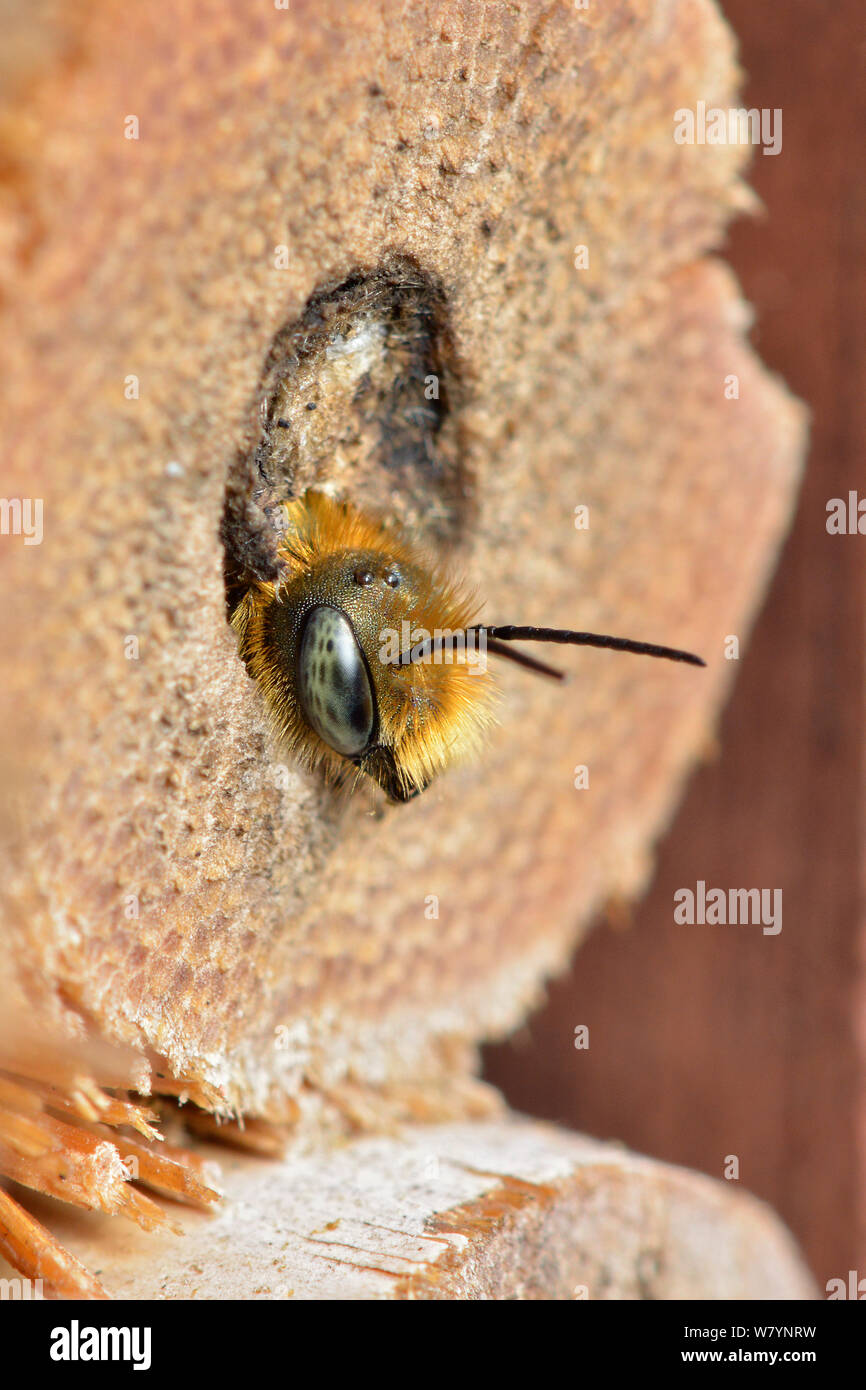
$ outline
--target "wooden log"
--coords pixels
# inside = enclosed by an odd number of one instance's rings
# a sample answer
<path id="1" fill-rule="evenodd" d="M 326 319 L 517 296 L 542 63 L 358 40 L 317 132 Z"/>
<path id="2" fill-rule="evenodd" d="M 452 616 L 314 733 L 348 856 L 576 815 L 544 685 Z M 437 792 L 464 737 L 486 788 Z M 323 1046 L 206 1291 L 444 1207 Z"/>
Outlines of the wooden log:
<path id="1" fill-rule="evenodd" d="M 3 947 L 9 976 L 41 1043 L 60 1038 L 53 1067 L 78 1073 L 78 1044 L 112 1047 L 110 1070 L 213 1110 L 319 1127 L 468 1116 L 492 1104 L 473 1078 L 478 1040 L 510 1030 L 565 961 L 601 903 L 638 894 L 689 769 L 704 755 L 731 677 L 724 638 L 747 633 L 788 523 L 804 442 L 804 413 L 747 346 L 748 311 L 729 272 L 710 258 L 731 215 L 751 202 L 740 180 L 744 147 L 689 148 L 673 140 L 673 112 L 700 99 L 730 105 L 738 79 L 731 37 L 714 4 L 622 0 L 586 13 L 565 4 L 293 4 L 290 12 L 181 0 L 171 15 L 172 80 L 167 79 L 165 16 L 103 0 L 40 31 L 23 15 L 10 38 L 0 132 L 4 190 L 0 379 L 9 416 L 7 495 L 39 505 L 39 534 L 2 536 L 0 575 L 18 599 L 1 611 L 0 743 Z M 490 620 L 602 629 L 701 650 L 707 672 L 661 669 L 610 653 L 575 653 L 568 694 L 503 671 L 502 723 L 483 762 L 452 770 L 412 805 L 392 809 L 364 793 L 348 798 L 285 759 L 226 622 L 233 592 L 274 565 L 278 501 L 314 483 L 402 523 L 481 588 Z M 22 1012 L 6 1014 L 0 1065 L 20 1065 Z M 575 766 L 590 770 L 591 792 L 575 789 Z"/>
<path id="2" fill-rule="evenodd" d="M 363 3 L 251 14 L 190 0 L 172 18 L 178 76 L 165 82 L 163 17 L 104 2 L 77 18 L 74 49 L 44 53 L 4 124 L 10 184 L 2 382 L 18 425 L 10 439 L 9 492 L 44 499 L 43 544 L 5 536 L 0 564 L 19 601 L 3 611 L 0 753 L 6 787 L 4 930 L 39 1007 L 56 1004 L 236 1105 L 277 1118 L 306 1083 L 322 1092 L 349 1076 L 363 1084 L 440 1085 L 470 1067 L 475 1040 L 513 1027 L 602 900 L 639 891 L 687 770 L 704 749 L 730 678 L 723 637 L 746 632 L 787 522 L 802 443 L 802 414 L 744 342 L 747 313 L 728 272 L 705 257 L 746 195 L 738 178 L 744 147 L 691 148 L 674 142 L 672 112 L 698 95 L 734 98 L 733 43 L 713 4 L 615 3 L 587 16 L 565 4 L 411 10 Z M 227 623 L 221 526 L 228 514 L 231 557 L 266 566 L 273 535 L 245 461 L 262 444 L 257 407 L 281 352 L 289 386 L 322 374 L 336 347 L 309 307 L 324 286 L 341 332 L 361 332 L 353 274 L 372 292 L 373 395 L 347 405 L 293 452 L 268 449 L 274 489 L 316 482 L 403 519 L 482 586 L 492 617 L 623 631 L 699 649 L 710 662 L 706 674 L 599 652 L 574 654 L 569 692 L 503 671 L 503 723 L 482 763 L 449 774 L 413 805 L 385 811 L 361 795 L 348 801 L 283 759 Z M 447 400 L 435 435 L 411 433 L 403 376 L 407 355 L 438 366 Z M 402 426 L 402 463 L 374 440 Z M 591 792 L 574 790 L 575 764 L 590 768 Z M 586 505 L 591 527 L 575 530 L 574 507 Z M 589 247 L 589 267 L 575 269 L 575 245 Z M 739 400 L 725 399 L 728 375 L 739 377 Z"/>
<path id="3" fill-rule="evenodd" d="M 296 1152 L 277 1164 L 239 1155 L 224 1163 L 226 1202 L 213 1216 L 183 1215 L 183 1241 L 67 1211 L 51 1220 L 68 1250 L 87 1266 L 99 1268 L 104 1286 L 117 1298 L 278 1299 L 804 1299 L 816 1294 L 790 1237 L 767 1207 L 735 1188 L 550 1126 L 505 1117 L 495 1122 L 405 1127 L 398 1136 L 364 1137 L 326 1152 Z"/>

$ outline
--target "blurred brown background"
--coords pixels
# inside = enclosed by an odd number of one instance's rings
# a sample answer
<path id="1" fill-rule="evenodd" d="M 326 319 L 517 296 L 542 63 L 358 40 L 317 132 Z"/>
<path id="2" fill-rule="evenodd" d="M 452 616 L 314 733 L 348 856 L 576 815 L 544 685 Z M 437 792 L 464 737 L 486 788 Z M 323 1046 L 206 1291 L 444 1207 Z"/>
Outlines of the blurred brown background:
<path id="1" fill-rule="evenodd" d="M 739 1156 L 741 1184 L 773 1203 L 799 1239 L 821 1286 L 853 1269 L 866 1277 L 866 940 L 863 886 L 864 537 L 826 534 L 826 502 L 853 489 L 866 496 L 864 457 L 864 251 L 866 224 L 863 98 L 866 33 L 861 0 L 789 0 L 785 5 L 726 0 L 722 6 L 738 34 L 747 81 L 744 104 L 783 110 L 783 151 L 775 158 L 755 152 L 750 181 L 766 205 L 767 217 L 738 222 L 725 250 L 757 312 L 753 340 L 762 356 L 812 408 L 812 449 L 797 518 L 722 724 L 720 760 L 697 774 L 660 852 L 654 886 L 625 931 L 599 925 L 568 976 L 551 988 L 547 1007 L 509 1044 L 486 1049 L 487 1072 L 517 1108 L 722 1177 L 726 1155 Z M 784 929 L 776 938 L 747 927 L 679 926 L 673 922 L 673 893 L 699 879 L 720 887 L 782 888 Z M 574 1050 L 575 1025 L 590 1026 L 590 1050 Z"/>

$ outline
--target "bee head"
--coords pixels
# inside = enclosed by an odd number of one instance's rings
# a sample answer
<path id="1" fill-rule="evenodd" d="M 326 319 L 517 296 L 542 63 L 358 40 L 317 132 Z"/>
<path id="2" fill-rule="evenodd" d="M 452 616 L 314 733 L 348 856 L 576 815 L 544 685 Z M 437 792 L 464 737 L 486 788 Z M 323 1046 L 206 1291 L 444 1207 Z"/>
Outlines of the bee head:
<path id="1" fill-rule="evenodd" d="M 392 800 L 409 801 L 460 752 L 476 743 L 492 718 L 493 690 L 475 650 L 438 650 L 422 660 L 405 660 L 412 647 L 437 632 L 464 632 L 473 615 L 471 598 L 394 534 L 319 494 L 308 494 L 303 503 L 287 507 L 289 526 L 283 548 L 288 573 L 278 585 L 261 585 L 246 596 L 234 621 L 241 634 L 241 653 L 260 683 L 283 736 L 310 762 L 324 762 L 341 781 L 348 762 L 378 783 Z"/>
<path id="2" fill-rule="evenodd" d="M 496 653 L 540 674 L 562 680 L 561 672 L 508 645 L 514 641 L 588 645 L 703 665 L 701 659 L 687 652 L 631 640 L 569 630 L 510 626 L 472 626 L 475 605 L 471 597 L 394 530 L 321 494 L 312 492 L 286 506 L 287 531 L 280 550 L 285 575 L 277 582 L 253 585 L 239 605 L 232 620 L 240 636 L 240 652 L 263 692 L 283 741 L 310 765 L 325 764 L 335 781 L 344 782 L 348 766 L 373 779 L 393 801 L 409 801 L 453 760 L 478 748 L 493 717 L 496 692 L 487 675 L 487 653 Z"/>

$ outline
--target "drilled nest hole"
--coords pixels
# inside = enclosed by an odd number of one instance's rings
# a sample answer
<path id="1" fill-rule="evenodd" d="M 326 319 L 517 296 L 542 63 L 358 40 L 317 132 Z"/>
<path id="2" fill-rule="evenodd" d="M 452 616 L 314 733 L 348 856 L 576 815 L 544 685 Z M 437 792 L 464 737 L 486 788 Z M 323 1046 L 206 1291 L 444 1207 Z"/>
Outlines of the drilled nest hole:
<path id="1" fill-rule="evenodd" d="M 441 550 L 456 546 L 469 523 L 471 489 L 461 460 L 456 422 L 460 388 L 442 286 L 406 258 L 391 258 L 374 270 L 362 270 L 315 290 L 300 318 L 277 333 L 264 363 L 259 391 L 259 429 L 254 446 L 241 450 L 230 465 L 222 529 L 227 599 L 230 613 L 250 583 L 278 578 L 283 501 L 301 495 L 308 487 L 324 485 L 362 506 L 401 521 L 418 538 Z"/>

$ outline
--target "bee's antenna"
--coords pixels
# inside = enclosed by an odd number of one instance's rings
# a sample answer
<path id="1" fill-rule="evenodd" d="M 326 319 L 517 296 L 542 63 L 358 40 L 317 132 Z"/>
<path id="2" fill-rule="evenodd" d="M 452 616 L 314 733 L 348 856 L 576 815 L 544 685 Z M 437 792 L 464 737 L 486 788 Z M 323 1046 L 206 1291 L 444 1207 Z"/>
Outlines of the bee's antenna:
<path id="1" fill-rule="evenodd" d="M 500 656 L 537 673 L 559 681 L 567 680 L 565 673 L 523 652 L 509 648 L 506 642 L 498 640 L 494 637 L 486 636 L 486 650 Z M 485 629 L 468 629 L 472 632 L 489 631 Z"/>
<path id="2" fill-rule="evenodd" d="M 576 631 L 544 628 L 511 626 L 488 626 L 474 630 L 486 633 L 489 649 L 491 639 L 501 642 L 518 641 L 532 641 L 597 647 L 666 659 L 704 667 L 706 662 L 696 654 L 666 646 L 610 636 Z"/>
<path id="3" fill-rule="evenodd" d="M 562 681 L 563 673 L 521 652 L 510 650 L 506 644 L 513 641 L 532 641 L 560 644 L 589 646 L 655 657 L 705 667 L 705 661 L 693 653 L 665 646 L 605 635 L 557 629 L 507 625 L 470 627 L 460 632 L 426 639 L 400 656 L 398 663 L 404 665 L 423 660 L 437 651 L 453 650 L 470 637 L 483 637 L 487 650 L 549 677 Z"/>

